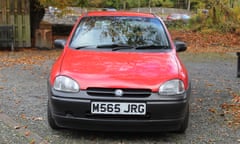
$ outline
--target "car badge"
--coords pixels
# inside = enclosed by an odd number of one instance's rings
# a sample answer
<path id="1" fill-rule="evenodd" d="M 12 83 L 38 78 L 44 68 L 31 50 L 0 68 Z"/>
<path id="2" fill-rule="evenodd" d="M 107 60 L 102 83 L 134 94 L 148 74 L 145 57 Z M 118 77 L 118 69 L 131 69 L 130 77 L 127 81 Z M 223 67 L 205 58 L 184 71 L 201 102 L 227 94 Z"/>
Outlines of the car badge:
<path id="1" fill-rule="evenodd" d="M 114 93 L 115 93 L 115 96 L 123 96 L 124 93 L 123 90 L 119 89 L 116 89 Z"/>

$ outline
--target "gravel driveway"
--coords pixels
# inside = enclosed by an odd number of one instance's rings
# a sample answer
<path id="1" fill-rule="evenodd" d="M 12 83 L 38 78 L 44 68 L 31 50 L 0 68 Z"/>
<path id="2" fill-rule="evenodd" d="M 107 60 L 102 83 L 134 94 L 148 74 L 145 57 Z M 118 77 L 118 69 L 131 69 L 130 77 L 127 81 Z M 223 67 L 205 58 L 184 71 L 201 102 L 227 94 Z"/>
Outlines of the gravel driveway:
<path id="1" fill-rule="evenodd" d="M 47 84 L 47 78 L 52 64 L 61 50 L 26 50 L 28 51 L 4 52 L 0 52 L 0 140 L 0 144 L 50 143 L 57 144 L 86 144 L 103 144 L 107 143 L 120 144 L 130 144 L 147 143 L 145 144 L 169 143 L 240 143 L 240 129 L 231 127 L 228 124 L 231 117 L 224 115 L 220 105 L 225 102 L 230 102 L 232 98 L 231 93 L 234 92 L 240 94 L 240 78 L 236 78 L 237 70 L 237 57 L 235 53 L 221 54 L 205 53 L 195 54 L 186 52 L 179 55 L 188 69 L 192 80 L 192 92 L 190 112 L 190 118 L 189 127 L 185 134 L 167 133 L 117 133 L 93 132 L 70 130 L 65 130 L 55 131 L 49 128 L 46 120 Z"/>

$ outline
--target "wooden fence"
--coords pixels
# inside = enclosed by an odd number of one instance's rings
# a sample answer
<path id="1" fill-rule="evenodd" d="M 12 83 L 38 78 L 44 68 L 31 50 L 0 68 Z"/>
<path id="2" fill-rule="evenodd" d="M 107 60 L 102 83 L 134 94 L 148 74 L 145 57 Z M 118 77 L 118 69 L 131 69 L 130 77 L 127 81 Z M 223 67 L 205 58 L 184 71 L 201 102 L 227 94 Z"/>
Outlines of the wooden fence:
<path id="1" fill-rule="evenodd" d="M 14 33 L 15 43 L 15 47 L 31 47 L 31 42 L 30 23 L 30 0 L 0 0 L 0 25 L 13 25 L 14 27 Z"/>

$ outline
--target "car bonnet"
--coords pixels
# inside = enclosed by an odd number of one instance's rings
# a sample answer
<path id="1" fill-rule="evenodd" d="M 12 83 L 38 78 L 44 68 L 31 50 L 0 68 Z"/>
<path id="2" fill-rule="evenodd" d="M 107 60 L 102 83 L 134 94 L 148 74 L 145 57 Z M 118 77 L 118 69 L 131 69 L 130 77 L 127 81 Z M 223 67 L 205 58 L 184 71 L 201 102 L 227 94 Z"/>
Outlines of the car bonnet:
<path id="1" fill-rule="evenodd" d="M 114 52 L 75 50 L 69 49 L 66 53 L 63 60 L 61 68 L 61 74 L 66 75 L 77 81 L 80 85 L 80 89 L 85 89 L 89 87 L 108 87 L 113 88 L 117 87 L 126 88 L 148 88 L 153 90 L 157 90 L 159 88 L 160 84 L 170 79 L 178 78 L 178 64 L 175 55 L 171 52 L 154 53 L 136 52 Z"/>

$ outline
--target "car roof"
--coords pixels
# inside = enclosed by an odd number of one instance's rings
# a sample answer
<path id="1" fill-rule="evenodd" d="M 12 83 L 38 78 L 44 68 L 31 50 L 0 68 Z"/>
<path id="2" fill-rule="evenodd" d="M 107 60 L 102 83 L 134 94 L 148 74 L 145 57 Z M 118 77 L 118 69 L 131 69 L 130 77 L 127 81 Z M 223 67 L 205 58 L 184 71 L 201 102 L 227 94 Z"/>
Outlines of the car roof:
<path id="1" fill-rule="evenodd" d="M 92 11 L 94 12 L 89 12 L 84 15 L 85 16 L 123 16 L 138 17 L 145 17 L 154 18 L 155 16 L 154 14 L 148 13 L 133 12 L 121 11 Z"/>

